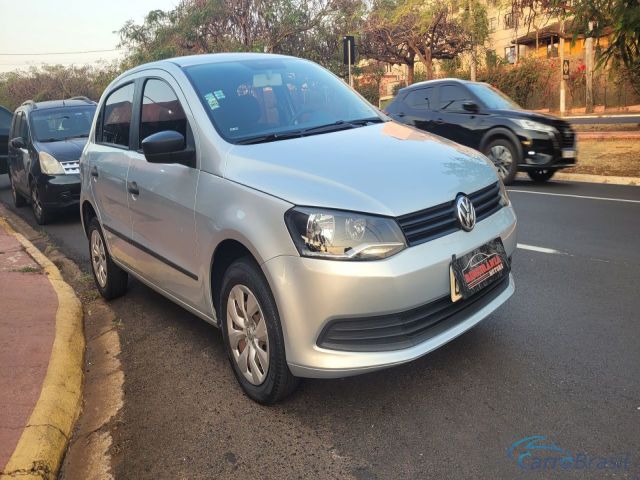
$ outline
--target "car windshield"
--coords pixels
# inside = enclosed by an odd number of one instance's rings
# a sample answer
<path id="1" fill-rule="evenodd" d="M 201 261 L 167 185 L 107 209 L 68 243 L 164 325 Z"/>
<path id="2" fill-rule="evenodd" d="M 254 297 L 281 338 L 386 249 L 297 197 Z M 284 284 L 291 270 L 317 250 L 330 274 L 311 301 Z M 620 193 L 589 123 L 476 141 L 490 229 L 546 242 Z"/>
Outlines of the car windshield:
<path id="1" fill-rule="evenodd" d="M 267 58 L 240 61 L 203 64 L 184 68 L 216 129 L 224 139 L 234 143 L 255 143 L 278 140 L 309 134 L 318 134 L 365 125 L 371 122 L 380 122 L 384 120 L 377 110 L 355 93 L 341 80 L 323 68 L 309 61 L 290 58 Z"/>
<path id="2" fill-rule="evenodd" d="M 95 105 L 87 105 L 89 106 L 68 107 L 64 107 L 41 110 L 34 110 L 31 114 L 31 123 L 34 139 L 41 142 L 50 142 L 67 140 L 69 139 L 87 137 L 90 130 L 93 117 L 96 109 Z"/>
<path id="3" fill-rule="evenodd" d="M 468 85 L 472 91 L 488 109 L 509 110 L 522 110 L 522 108 L 514 101 L 505 94 L 490 85 L 479 83 L 472 83 Z"/>

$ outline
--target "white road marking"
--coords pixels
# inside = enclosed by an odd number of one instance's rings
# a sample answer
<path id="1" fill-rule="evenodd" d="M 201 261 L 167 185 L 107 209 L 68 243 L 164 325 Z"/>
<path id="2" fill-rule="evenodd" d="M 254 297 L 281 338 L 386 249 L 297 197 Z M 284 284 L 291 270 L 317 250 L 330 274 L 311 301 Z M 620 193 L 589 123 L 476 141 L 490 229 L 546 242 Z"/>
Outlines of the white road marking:
<path id="1" fill-rule="evenodd" d="M 518 243 L 517 248 L 525 250 L 533 251 L 542 253 L 566 255 L 567 253 L 559 251 L 554 249 L 543 247 L 536 246 L 525 244 Z"/>
<path id="2" fill-rule="evenodd" d="M 588 196 L 568 194 L 552 193 L 548 192 L 532 191 L 528 190 L 506 189 L 510 193 L 520 193 L 533 194 L 554 196 L 567 197 L 587 199 L 595 200 L 610 201 L 632 203 L 640 203 L 640 200 L 623 199 L 603 197 Z"/>

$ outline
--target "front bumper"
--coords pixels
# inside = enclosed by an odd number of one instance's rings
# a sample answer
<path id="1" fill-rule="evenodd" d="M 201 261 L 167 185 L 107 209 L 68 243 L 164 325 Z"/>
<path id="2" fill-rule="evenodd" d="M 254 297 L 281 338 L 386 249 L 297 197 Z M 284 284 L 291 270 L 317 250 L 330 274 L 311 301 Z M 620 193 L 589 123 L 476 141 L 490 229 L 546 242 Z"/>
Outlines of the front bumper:
<path id="1" fill-rule="evenodd" d="M 80 178 L 79 174 L 66 174 L 64 175 L 39 175 L 37 181 L 38 193 L 43 206 L 50 209 L 60 209 L 79 204 L 81 187 Z"/>
<path id="2" fill-rule="evenodd" d="M 325 326 L 334 319 L 382 315 L 409 310 L 424 305 L 450 293 L 449 268 L 452 254 L 462 255 L 500 235 L 509 256 L 516 250 L 516 218 L 512 208 L 506 207 L 478 223 L 472 232 L 461 231 L 407 249 L 400 253 L 384 260 L 369 262 L 341 262 L 290 256 L 275 257 L 262 265 L 273 292 L 280 313 L 288 365 L 294 375 L 304 377 L 327 378 L 343 377 L 380 369 L 411 361 L 441 346 L 473 327 L 507 300 L 514 292 L 513 277 L 509 277 L 507 286 L 496 296 L 476 308 L 460 312 L 455 323 L 450 323 L 423 342 L 407 348 L 388 351 L 354 351 L 334 350 L 318 347 L 318 339 Z"/>
<path id="3" fill-rule="evenodd" d="M 574 167 L 577 161 L 577 151 L 575 138 L 575 133 L 569 129 L 568 132 L 558 130 L 554 133 L 539 132 L 526 130 L 523 130 L 517 133 L 521 143 L 522 151 L 522 160 L 519 165 L 519 170 L 556 169 Z"/>

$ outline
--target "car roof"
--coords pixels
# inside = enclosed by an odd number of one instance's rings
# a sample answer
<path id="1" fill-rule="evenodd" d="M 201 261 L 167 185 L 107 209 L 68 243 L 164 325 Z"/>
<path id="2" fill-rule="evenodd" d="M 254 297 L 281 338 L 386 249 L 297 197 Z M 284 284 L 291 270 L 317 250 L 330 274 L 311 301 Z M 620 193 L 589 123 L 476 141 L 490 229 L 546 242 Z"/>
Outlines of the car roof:
<path id="1" fill-rule="evenodd" d="M 431 86 L 435 86 L 444 83 L 458 83 L 463 85 L 480 84 L 484 84 L 484 82 L 473 82 L 469 80 L 462 79 L 456 78 L 443 78 L 437 79 L 424 81 L 415 83 L 403 88 L 398 91 L 400 92 L 407 92 L 412 90 L 416 88 Z"/>
<path id="2" fill-rule="evenodd" d="M 124 76 L 143 70 L 156 67 L 166 67 L 171 65 L 175 65 L 179 67 L 188 67 L 196 65 L 227 62 L 253 60 L 266 59 L 291 59 L 298 58 L 285 55 L 261 53 L 241 52 L 225 53 L 203 54 L 176 57 L 143 64 L 124 72 L 122 76 Z M 299 60 L 304 61 L 304 59 Z"/>
<path id="3" fill-rule="evenodd" d="M 46 110 L 47 109 L 66 107 L 74 107 L 83 106 L 96 105 L 96 103 L 88 99 L 65 99 L 61 100 L 55 100 L 38 102 L 28 101 L 24 102 L 18 109 Z"/>

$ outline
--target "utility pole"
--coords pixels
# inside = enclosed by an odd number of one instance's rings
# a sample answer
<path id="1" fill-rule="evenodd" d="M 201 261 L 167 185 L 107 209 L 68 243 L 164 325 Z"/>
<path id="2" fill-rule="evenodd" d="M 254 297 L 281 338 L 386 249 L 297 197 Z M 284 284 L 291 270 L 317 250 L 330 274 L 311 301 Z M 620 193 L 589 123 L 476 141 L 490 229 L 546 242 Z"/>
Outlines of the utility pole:
<path id="1" fill-rule="evenodd" d="M 592 113 L 594 109 L 593 88 L 594 63 L 593 48 L 593 39 L 594 21 L 589 21 L 588 26 L 588 35 L 585 40 L 585 51 L 586 59 L 585 57 L 586 75 L 586 90 L 585 109 L 586 113 Z"/>
<path id="2" fill-rule="evenodd" d="M 565 22 L 563 17 L 560 22 L 559 37 L 559 42 L 560 70 L 560 113 L 562 117 L 564 115 L 566 110 L 565 97 L 566 86 L 564 70 L 564 40 Z"/>
<path id="3" fill-rule="evenodd" d="M 477 71 L 476 43 L 475 36 L 475 23 L 473 6 L 475 0 L 469 0 L 469 14 L 471 30 L 471 53 L 470 76 L 470 80 L 474 82 L 476 81 Z"/>

